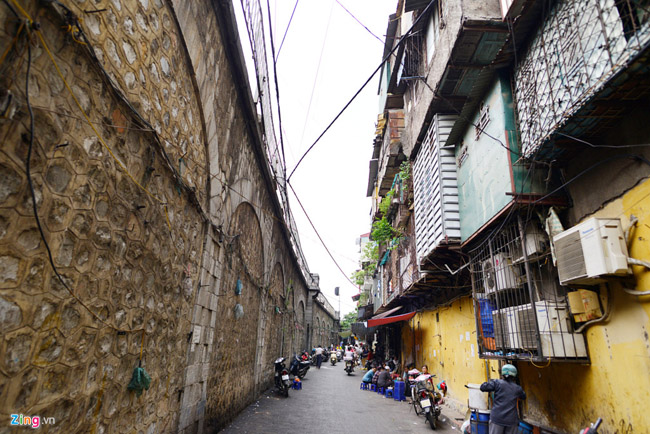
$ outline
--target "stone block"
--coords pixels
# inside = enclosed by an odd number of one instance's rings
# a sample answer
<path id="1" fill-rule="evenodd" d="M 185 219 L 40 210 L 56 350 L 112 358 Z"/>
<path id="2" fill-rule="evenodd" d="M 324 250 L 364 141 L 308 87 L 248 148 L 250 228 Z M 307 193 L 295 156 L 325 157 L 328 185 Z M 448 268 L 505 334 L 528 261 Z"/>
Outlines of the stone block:
<path id="1" fill-rule="evenodd" d="M 210 365 L 206 363 L 202 364 L 202 369 L 200 381 L 203 382 L 207 382 L 209 376 L 210 370 Z"/>
<path id="2" fill-rule="evenodd" d="M 194 309 L 192 319 L 192 323 L 196 324 L 200 324 L 203 309 L 202 306 L 198 305 L 194 305 Z"/>
<path id="3" fill-rule="evenodd" d="M 210 305 L 209 307 L 211 311 L 215 311 L 217 310 L 218 298 L 215 294 L 211 294 L 210 301 Z M 215 327 L 213 326 L 215 325 L 211 324 L 212 327 Z"/>

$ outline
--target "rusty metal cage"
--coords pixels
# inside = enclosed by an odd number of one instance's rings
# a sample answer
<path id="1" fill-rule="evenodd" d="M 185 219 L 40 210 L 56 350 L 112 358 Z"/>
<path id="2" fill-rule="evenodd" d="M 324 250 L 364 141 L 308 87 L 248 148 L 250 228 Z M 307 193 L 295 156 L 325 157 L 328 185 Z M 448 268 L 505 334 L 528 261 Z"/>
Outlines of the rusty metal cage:
<path id="1" fill-rule="evenodd" d="M 537 217 L 525 219 L 518 215 L 515 221 L 504 223 L 498 231 L 483 241 L 471 254 L 471 270 L 480 357 L 502 359 L 586 361 L 588 357 L 585 340 L 582 334 L 575 333 L 567 301 L 567 288 L 560 285 L 552 258 L 549 238 Z"/>
<path id="2" fill-rule="evenodd" d="M 650 47 L 650 2 L 646 0 L 569 0 L 555 3 L 532 39 L 526 54 L 516 67 L 515 76 L 515 96 L 523 146 L 523 155 L 528 157 L 536 153 L 549 138 L 552 133 L 562 126 L 582 107 L 599 92 L 603 90 L 609 81 L 627 67 L 630 60 Z M 571 121 L 578 123 L 580 129 L 592 129 L 603 117 L 603 113 L 593 116 L 582 116 Z M 618 116 L 620 111 L 610 110 L 609 116 Z M 546 152 L 537 153 L 537 159 L 541 158 Z"/>

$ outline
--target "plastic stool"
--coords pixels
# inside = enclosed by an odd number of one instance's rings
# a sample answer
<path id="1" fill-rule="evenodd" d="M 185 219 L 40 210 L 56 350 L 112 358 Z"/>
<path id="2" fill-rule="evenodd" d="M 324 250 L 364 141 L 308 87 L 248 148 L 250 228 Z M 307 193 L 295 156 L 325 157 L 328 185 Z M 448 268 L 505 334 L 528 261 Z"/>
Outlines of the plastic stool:
<path id="1" fill-rule="evenodd" d="M 377 385 L 373 383 L 371 383 L 370 386 L 370 391 L 377 391 Z"/>
<path id="2" fill-rule="evenodd" d="M 395 381 L 393 394 L 396 401 L 404 401 L 406 400 L 405 395 L 405 383 L 402 381 Z"/>
<path id="3" fill-rule="evenodd" d="M 368 383 L 361 382 L 360 386 L 360 390 L 368 390 Z"/>
<path id="4" fill-rule="evenodd" d="M 387 388 L 385 392 L 385 397 L 388 398 L 394 398 L 394 389 L 392 388 Z"/>
<path id="5" fill-rule="evenodd" d="M 293 382 L 292 387 L 295 390 L 301 390 L 302 388 L 302 382 L 293 380 L 295 381 Z"/>
<path id="6" fill-rule="evenodd" d="M 380 394 L 384 395 L 385 391 L 386 388 L 384 387 L 377 387 L 377 393 Z"/>

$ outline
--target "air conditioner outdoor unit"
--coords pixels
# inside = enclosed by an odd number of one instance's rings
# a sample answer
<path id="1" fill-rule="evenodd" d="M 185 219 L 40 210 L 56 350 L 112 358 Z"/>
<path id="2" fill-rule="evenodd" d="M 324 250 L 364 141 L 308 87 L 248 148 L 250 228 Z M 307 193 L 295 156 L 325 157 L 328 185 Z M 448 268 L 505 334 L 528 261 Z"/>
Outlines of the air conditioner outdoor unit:
<path id="1" fill-rule="evenodd" d="M 508 307 L 493 311 L 494 329 L 497 348 L 535 350 L 538 344 L 537 337 L 536 320 L 540 332 L 539 336 L 541 344 L 541 355 L 549 357 L 574 358 L 587 358 L 587 353 L 584 336 L 570 331 L 567 307 L 562 304 L 549 301 L 539 301 L 534 304 L 535 308 L 530 304 Z"/>
<path id="2" fill-rule="evenodd" d="M 546 251 L 548 247 L 548 236 L 533 223 L 526 226 L 525 231 L 524 243 L 526 251 L 526 255 L 529 259 L 537 255 Z M 524 260 L 525 257 L 522 251 L 521 244 L 517 243 L 512 250 L 513 263 L 518 263 Z"/>
<path id="3" fill-rule="evenodd" d="M 501 253 L 497 253 L 492 257 L 482 262 L 483 281 L 485 292 L 490 293 L 500 290 L 512 288 L 516 288 L 521 286 L 521 279 L 519 273 L 513 265 L 509 257 Z"/>
<path id="4" fill-rule="evenodd" d="M 611 275 L 626 275 L 629 271 L 627 261 L 628 254 L 620 219 L 591 218 L 553 237 L 556 251 L 559 278 L 561 285 L 572 284 L 590 284 L 597 283 L 602 280 L 602 276 Z"/>
<path id="5" fill-rule="evenodd" d="M 523 318 L 529 317 L 534 321 L 534 312 L 530 304 L 525 305 L 508 307 L 497 310 L 493 312 L 493 317 L 495 325 L 496 343 L 497 347 L 501 347 L 511 349 L 521 349 L 536 348 L 536 343 L 534 327 L 534 322 L 529 323 L 533 328 L 532 334 L 526 327 L 528 321 L 524 321 Z"/>

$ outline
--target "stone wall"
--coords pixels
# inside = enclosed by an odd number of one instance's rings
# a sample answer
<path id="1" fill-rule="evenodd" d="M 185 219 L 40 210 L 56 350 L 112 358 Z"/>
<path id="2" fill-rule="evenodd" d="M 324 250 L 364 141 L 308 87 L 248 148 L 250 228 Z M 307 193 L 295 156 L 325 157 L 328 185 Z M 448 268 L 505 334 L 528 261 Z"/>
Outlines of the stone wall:
<path id="1" fill-rule="evenodd" d="M 56 61 L 56 67 L 34 32 L 30 60 L 25 38 L 20 36 L 1 68 L 0 81 L 6 95 L 10 91 L 15 109 L 2 122 L 2 152 L 0 156 L 0 213 L 3 230 L 0 242 L 0 282 L 2 343 L 0 373 L 0 417 L 7 421 L 9 412 L 56 418 L 51 432 L 126 432 L 130 430 L 165 432 L 174 431 L 179 407 L 177 390 L 182 387 L 187 335 L 197 281 L 204 230 L 200 205 L 207 201 L 206 150 L 194 89 L 171 25 L 170 11 L 160 2 L 115 2 L 70 4 L 75 14 L 86 8 L 107 8 L 101 13 L 84 15 L 84 24 L 91 46 L 77 42 L 63 29 L 62 8 L 50 5 L 39 8 L 36 1 L 21 2 L 27 12 L 41 24 L 41 33 Z M 55 276 L 36 224 L 26 170 L 30 136 L 30 119 L 24 83 L 29 66 L 29 101 L 35 117 L 30 174 L 33 180 L 38 214 L 56 267 L 69 289 Z M 151 388 L 140 397 L 126 390 L 134 368 L 141 363 L 152 378 Z M 12 12 L 3 4 L 0 10 L 2 47 L 8 47 L 17 30 Z M 68 88 L 55 69 L 59 67 Z"/>
<path id="2" fill-rule="evenodd" d="M 224 29 L 235 18 L 224 2 L 164 2 L 160 0 L 63 1 L 71 13 L 57 5 L 27 0 L 19 2 L 40 24 L 40 31 L 69 87 L 61 79 L 40 40 L 32 31 L 31 63 L 23 30 L 0 68 L 0 105 L 4 112 L 0 130 L 3 145 L 0 154 L 0 331 L 0 418 L 7 420 L 11 412 L 57 419 L 51 432 L 195 432 L 222 427 L 272 382 L 273 359 L 302 349 L 307 287 L 289 246 L 266 162 L 250 92 L 242 76 L 243 62 L 236 35 Z M 31 141 L 25 82 L 29 65 L 29 98 L 35 119 L 30 169 L 38 213 L 56 267 L 69 291 L 54 273 L 34 216 L 25 164 Z M 11 46 L 19 23 L 5 4 L 0 5 L 1 47 Z M 134 368 L 141 364 L 152 377 L 151 388 L 139 396 L 126 389 Z M 235 305 L 242 305 L 243 316 L 235 318 Z"/>

